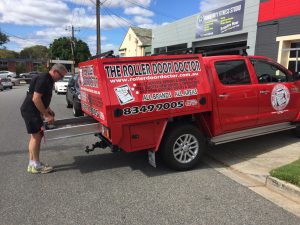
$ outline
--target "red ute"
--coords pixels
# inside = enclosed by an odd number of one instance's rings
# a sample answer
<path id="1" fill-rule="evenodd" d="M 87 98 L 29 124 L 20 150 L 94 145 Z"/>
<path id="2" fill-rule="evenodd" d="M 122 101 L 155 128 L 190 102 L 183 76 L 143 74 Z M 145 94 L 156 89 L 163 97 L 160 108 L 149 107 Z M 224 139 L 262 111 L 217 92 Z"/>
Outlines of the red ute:
<path id="1" fill-rule="evenodd" d="M 82 111 L 96 119 L 101 125 L 99 137 L 106 143 L 114 149 L 119 149 L 129 152 L 144 150 L 149 150 L 149 158 L 153 163 L 155 151 L 162 150 L 162 156 L 165 162 L 172 168 L 180 170 L 190 169 L 197 164 L 208 140 L 211 144 L 219 144 L 269 133 L 290 129 L 294 129 L 300 137 L 300 81 L 285 68 L 268 58 L 255 56 L 219 56 L 203 57 L 197 53 L 189 55 L 167 55 L 127 58 L 97 58 L 79 64 L 79 78 L 81 89 L 81 95 Z"/>

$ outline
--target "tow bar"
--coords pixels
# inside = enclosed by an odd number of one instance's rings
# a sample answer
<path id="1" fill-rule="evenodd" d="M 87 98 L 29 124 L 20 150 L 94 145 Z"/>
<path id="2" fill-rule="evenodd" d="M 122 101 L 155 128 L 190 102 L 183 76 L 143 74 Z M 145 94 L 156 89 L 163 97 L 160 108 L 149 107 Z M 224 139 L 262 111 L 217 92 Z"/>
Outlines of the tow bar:
<path id="1" fill-rule="evenodd" d="M 94 151 L 95 148 L 104 148 L 108 147 L 108 145 L 102 141 L 98 141 L 100 142 L 96 142 L 94 145 L 93 143 L 91 148 L 88 146 L 87 145 L 85 151 L 88 155 L 90 153 L 88 152 Z"/>

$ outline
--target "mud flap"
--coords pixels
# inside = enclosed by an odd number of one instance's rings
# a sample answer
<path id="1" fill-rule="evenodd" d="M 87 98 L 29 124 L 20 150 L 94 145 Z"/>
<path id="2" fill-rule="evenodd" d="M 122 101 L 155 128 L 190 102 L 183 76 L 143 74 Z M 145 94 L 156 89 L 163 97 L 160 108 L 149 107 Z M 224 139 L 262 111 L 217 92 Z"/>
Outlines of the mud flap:
<path id="1" fill-rule="evenodd" d="M 156 167 L 155 152 L 150 150 L 148 152 L 148 160 L 149 164 L 155 168 L 156 168 Z"/>

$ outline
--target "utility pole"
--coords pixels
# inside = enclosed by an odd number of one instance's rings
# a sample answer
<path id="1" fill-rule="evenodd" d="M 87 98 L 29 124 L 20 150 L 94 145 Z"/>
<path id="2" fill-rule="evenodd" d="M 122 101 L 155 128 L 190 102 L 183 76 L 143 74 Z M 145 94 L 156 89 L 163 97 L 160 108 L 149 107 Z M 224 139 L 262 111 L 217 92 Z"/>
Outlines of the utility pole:
<path id="1" fill-rule="evenodd" d="M 73 24 L 70 28 L 70 26 L 65 29 L 68 31 L 72 30 L 71 31 L 71 42 L 70 42 L 72 54 L 72 60 L 73 62 L 71 70 L 72 74 L 75 74 L 75 67 L 74 69 L 75 63 L 75 31 L 79 31 L 79 29 L 74 28 Z"/>
<path id="2" fill-rule="evenodd" d="M 95 54 L 100 54 L 101 52 L 101 41 L 100 37 L 101 39 L 100 28 L 100 0 L 96 0 L 96 20 L 97 36 L 97 44 L 96 42 L 97 49 L 97 53 Z"/>

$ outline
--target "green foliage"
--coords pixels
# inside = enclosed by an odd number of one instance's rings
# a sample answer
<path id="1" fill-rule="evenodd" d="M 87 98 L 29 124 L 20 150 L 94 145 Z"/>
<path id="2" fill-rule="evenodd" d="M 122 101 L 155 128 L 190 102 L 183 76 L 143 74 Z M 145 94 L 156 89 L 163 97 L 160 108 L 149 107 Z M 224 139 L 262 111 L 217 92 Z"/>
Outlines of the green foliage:
<path id="1" fill-rule="evenodd" d="M 37 67 L 37 71 L 42 72 L 47 72 L 50 70 L 46 67 L 47 66 L 43 64 L 39 64 Z"/>
<path id="2" fill-rule="evenodd" d="M 292 163 L 278 168 L 273 170 L 270 172 L 271 176 L 275 177 L 279 179 L 284 180 L 300 187 L 300 159 Z"/>
<path id="3" fill-rule="evenodd" d="M 20 52 L 20 57 L 26 59 L 38 59 L 47 60 L 48 58 L 48 51 L 47 47 L 40 45 L 36 45 L 31 47 L 25 48 Z"/>
<path id="4" fill-rule="evenodd" d="M 54 59 L 58 58 L 62 60 L 73 60 L 72 50 L 71 45 L 71 39 L 66 37 L 61 37 L 63 38 L 55 39 L 54 41 L 50 46 L 50 50 L 51 58 Z M 74 48 L 74 57 L 75 63 L 77 66 L 79 62 L 85 61 L 91 56 L 90 51 L 87 44 L 81 40 L 79 40 L 75 39 L 73 44 Z"/>
<path id="5" fill-rule="evenodd" d="M 25 63 L 17 63 L 16 66 L 16 73 L 18 74 L 26 72 L 26 67 Z"/>
<path id="6" fill-rule="evenodd" d="M 91 57 L 91 54 L 89 48 L 87 44 L 81 40 L 79 40 L 74 43 L 76 43 L 75 48 L 75 61 L 77 66 L 79 62 L 82 62 L 88 60 L 89 57 Z"/>
<path id="7" fill-rule="evenodd" d="M 4 33 L 3 34 L 0 30 L 0 46 L 4 45 L 5 43 L 9 42 L 9 40 L 8 36 Z"/>
<path id="8" fill-rule="evenodd" d="M 19 58 L 19 54 L 16 52 L 4 49 L 0 49 L 0 58 Z"/>

